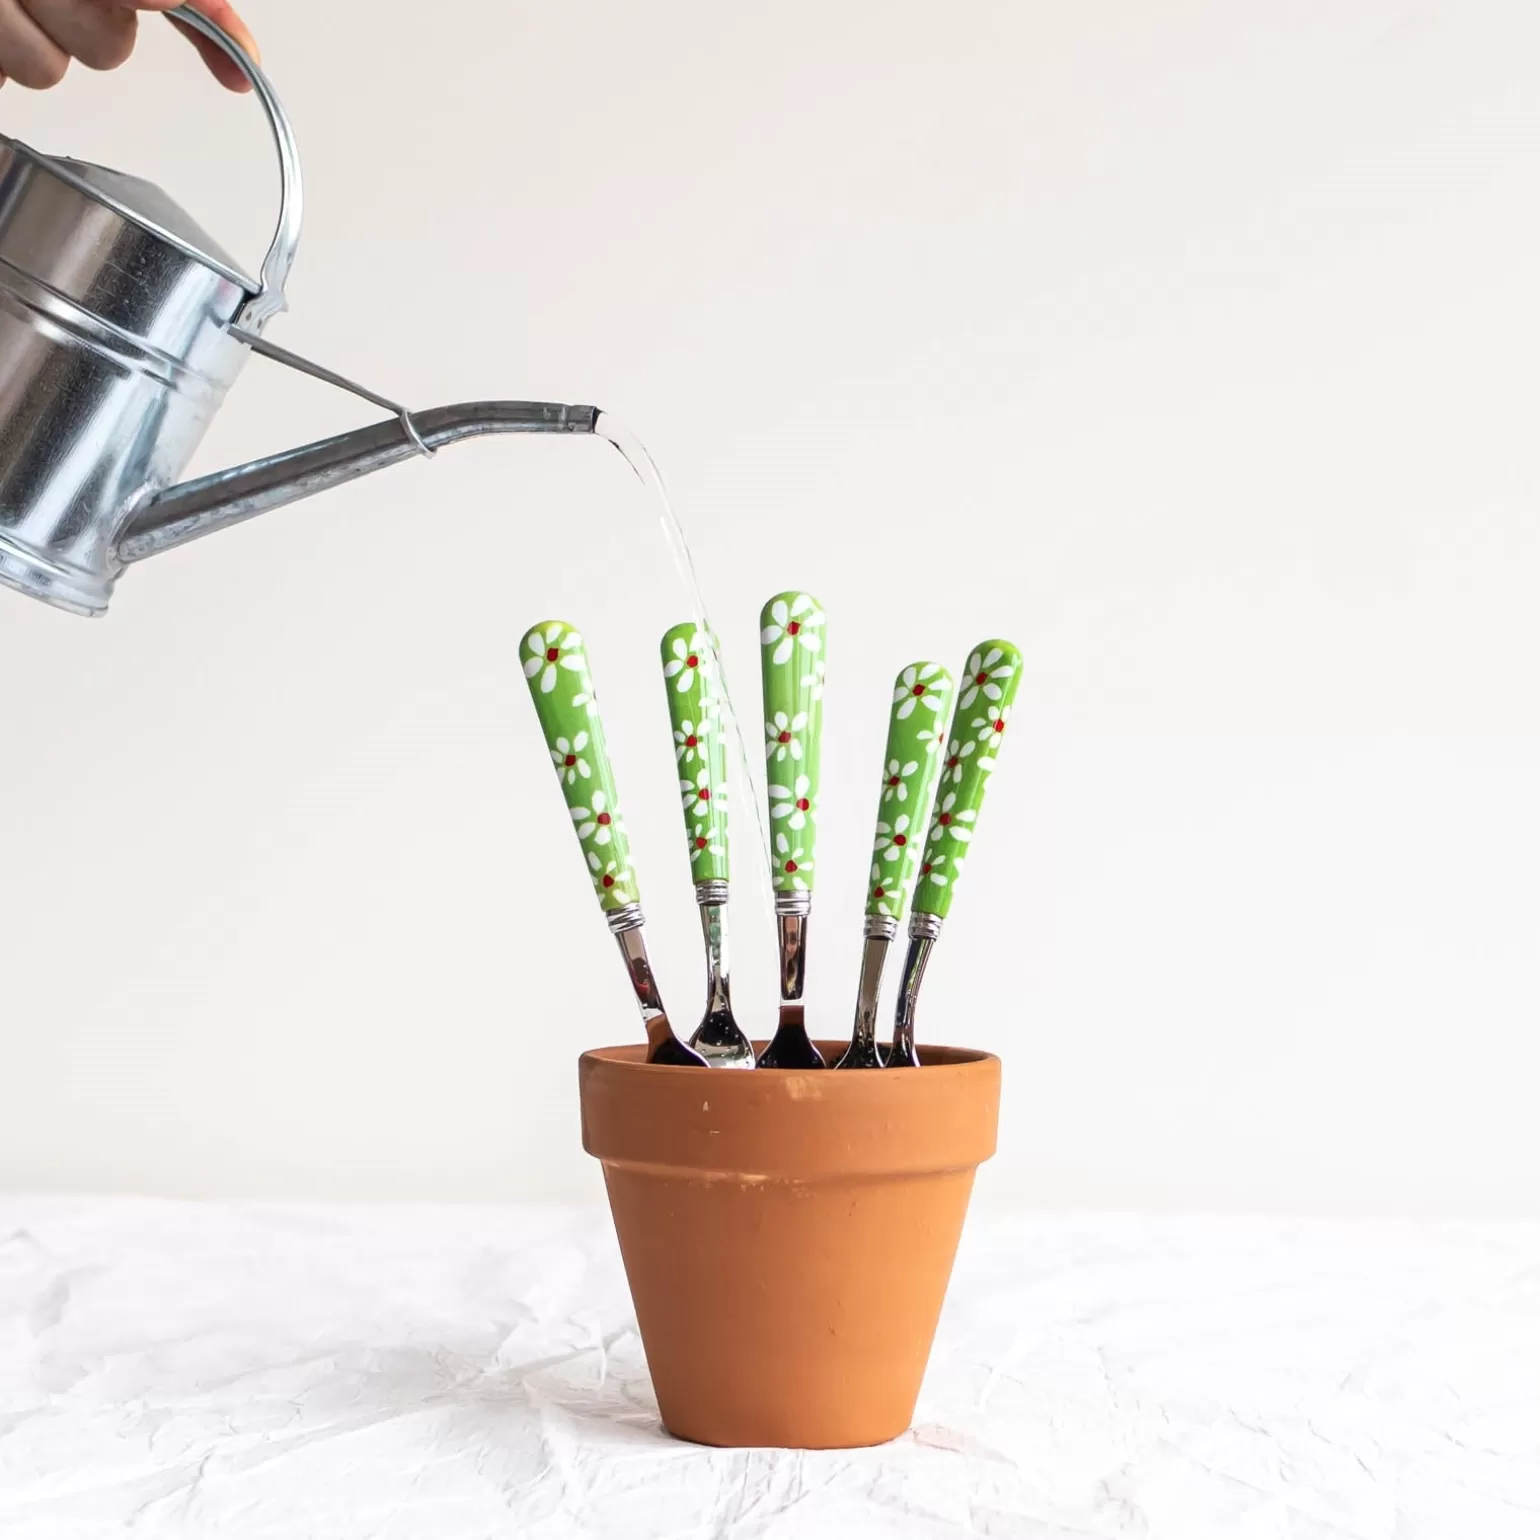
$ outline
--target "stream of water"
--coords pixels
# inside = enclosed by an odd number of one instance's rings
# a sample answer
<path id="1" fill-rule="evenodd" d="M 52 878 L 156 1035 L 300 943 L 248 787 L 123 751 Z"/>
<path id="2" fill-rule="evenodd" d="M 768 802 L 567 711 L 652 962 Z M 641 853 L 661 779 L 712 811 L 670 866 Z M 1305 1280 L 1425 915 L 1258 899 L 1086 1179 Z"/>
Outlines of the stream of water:
<path id="1" fill-rule="evenodd" d="M 675 512 L 660 472 L 640 439 L 610 413 L 601 411 L 595 421 L 594 434 L 610 442 L 653 498 L 662 531 L 674 565 L 687 590 L 694 618 L 715 644 L 716 634 L 706 609 L 689 544 Z M 752 810 L 767 878 L 773 870 L 767 825 L 755 787 L 747 745 L 718 645 L 714 645 L 725 714 L 734 740 L 741 781 L 740 799 L 746 801 Z"/>

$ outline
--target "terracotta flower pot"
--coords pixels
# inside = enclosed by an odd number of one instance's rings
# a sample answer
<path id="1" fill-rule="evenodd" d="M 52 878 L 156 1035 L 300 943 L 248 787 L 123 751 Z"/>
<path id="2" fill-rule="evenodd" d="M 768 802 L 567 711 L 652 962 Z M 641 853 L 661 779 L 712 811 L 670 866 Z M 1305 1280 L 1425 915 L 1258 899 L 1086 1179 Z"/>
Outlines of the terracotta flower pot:
<path id="1" fill-rule="evenodd" d="M 898 1072 L 709 1071 L 646 1065 L 642 1046 L 587 1052 L 580 1063 L 584 1147 L 602 1162 L 613 1216 L 664 1425 L 677 1437 L 721 1446 L 854 1447 L 886 1442 L 909 1427 L 978 1166 L 995 1151 L 1001 1064 L 988 1054 L 952 1049 L 922 1049 L 923 1069 Z M 831 1063 L 843 1045 L 823 1044 Z"/>

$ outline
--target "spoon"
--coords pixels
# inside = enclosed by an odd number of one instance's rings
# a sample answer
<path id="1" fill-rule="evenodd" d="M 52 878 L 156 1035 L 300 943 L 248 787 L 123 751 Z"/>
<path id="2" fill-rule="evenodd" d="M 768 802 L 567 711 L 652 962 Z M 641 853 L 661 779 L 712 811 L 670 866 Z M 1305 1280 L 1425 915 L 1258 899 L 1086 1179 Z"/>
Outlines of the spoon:
<path id="1" fill-rule="evenodd" d="M 951 675 L 938 664 L 922 660 L 903 669 L 895 680 L 885 750 L 864 927 L 864 945 L 852 1042 L 834 1067 L 838 1069 L 879 1069 L 885 1066 L 874 1031 L 882 976 L 890 944 L 897 936 L 920 863 L 925 828 L 940 768 L 952 687 Z"/>
<path id="2" fill-rule="evenodd" d="M 581 634 L 565 621 L 540 622 L 526 636 L 521 646 L 523 670 L 585 861 L 608 925 L 619 946 L 648 1037 L 648 1063 L 705 1066 L 704 1058 L 680 1042 L 671 1028 L 647 954 L 642 932 L 644 920 L 591 677 Z"/>
<path id="3" fill-rule="evenodd" d="M 759 1059 L 759 1068 L 825 1068 L 823 1057 L 807 1035 L 803 1003 L 808 921 L 812 905 L 824 681 L 824 611 L 809 594 L 793 591 L 777 595 L 765 605 L 761 615 L 762 670 L 769 810 L 773 849 L 772 878 L 779 935 L 780 1009 L 776 1034 Z"/>
<path id="4" fill-rule="evenodd" d="M 969 657 L 944 759 L 914 901 L 893 1041 L 887 1067 L 920 1067 L 914 1037 L 916 1003 L 928 960 L 949 910 L 1009 720 L 1013 700 L 1019 685 L 1022 659 L 1019 650 L 1007 641 L 991 640 L 980 644 Z"/>
<path id="5" fill-rule="evenodd" d="M 726 914 L 729 892 L 729 863 L 725 721 L 717 685 L 717 655 L 713 640 L 692 621 L 673 626 L 662 638 L 661 649 L 686 833 L 707 960 L 707 1003 L 705 1013 L 689 1044 L 713 1067 L 754 1068 L 754 1046 L 733 1017 L 730 996 Z"/>

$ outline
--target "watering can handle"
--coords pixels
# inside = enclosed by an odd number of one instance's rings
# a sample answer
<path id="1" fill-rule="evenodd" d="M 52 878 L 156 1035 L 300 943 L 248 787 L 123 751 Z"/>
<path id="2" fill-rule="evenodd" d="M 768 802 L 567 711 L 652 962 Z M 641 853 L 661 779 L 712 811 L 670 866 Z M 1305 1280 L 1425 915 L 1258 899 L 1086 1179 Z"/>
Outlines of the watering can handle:
<path id="1" fill-rule="evenodd" d="M 190 4 L 183 4 L 163 14 L 212 41 L 227 54 L 250 82 L 267 115 L 280 162 L 281 197 L 278 227 L 260 272 L 260 288 L 241 314 L 240 325 L 245 330 L 258 333 L 267 321 L 287 308 L 286 286 L 297 252 L 303 213 L 303 185 L 296 141 L 290 120 L 262 68 L 230 34 Z"/>

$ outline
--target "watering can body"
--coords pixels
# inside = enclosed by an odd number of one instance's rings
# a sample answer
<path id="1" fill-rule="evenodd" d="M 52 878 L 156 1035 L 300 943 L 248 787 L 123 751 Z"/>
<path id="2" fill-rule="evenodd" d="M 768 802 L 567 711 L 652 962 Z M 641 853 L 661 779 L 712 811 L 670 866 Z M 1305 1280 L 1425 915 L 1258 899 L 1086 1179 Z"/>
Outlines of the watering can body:
<path id="1" fill-rule="evenodd" d="M 249 289 L 92 194 L 95 187 L 133 195 L 141 208 L 152 204 L 154 189 L 93 167 L 49 160 L 0 137 L 0 578 L 64 608 L 95 615 L 106 608 L 117 573 L 116 542 L 129 517 L 179 479 L 251 351 L 230 332 L 251 300 Z"/>
<path id="2" fill-rule="evenodd" d="M 526 402 L 480 403 L 416 414 L 265 341 L 266 323 L 286 307 L 285 284 L 297 250 L 303 193 L 292 129 L 263 73 L 235 42 L 200 14 L 185 8 L 173 14 L 224 47 L 248 74 L 267 112 L 280 158 L 283 194 L 278 229 L 259 277 L 251 279 L 172 200 L 148 182 L 79 161 L 47 156 L 0 134 L 0 582 L 75 614 L 103 614 L 122 569 L 130 562 L 459 438 L 503 431 L 592 432 L 595 410 Z M 186 485 L 179 480 L 251 352 L 259 351 L 390 408 L 392 420 Z"/>

